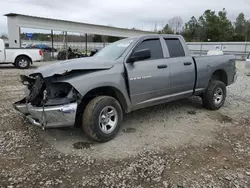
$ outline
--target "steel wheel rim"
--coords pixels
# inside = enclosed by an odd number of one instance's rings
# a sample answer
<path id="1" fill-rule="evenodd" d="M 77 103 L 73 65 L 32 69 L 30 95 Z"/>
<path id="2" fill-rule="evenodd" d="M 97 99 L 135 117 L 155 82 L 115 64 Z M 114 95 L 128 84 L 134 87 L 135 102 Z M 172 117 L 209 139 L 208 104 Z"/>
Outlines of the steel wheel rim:
<path id="1" fill-rule="evenodd" d="M 28 61 L 24 59 L 21 59 L 19 62 L 19 66 L 22 67 L 26 67 L 28 65 Z"/>
<path id="2" fill-rule="evenodd" d="M 214 103 L 217 105 L 221 104 L 221 103 L 223 100 L 223 96 L 224 94 L 222 88 L 217 88 L 215 91 L 213 99 L 214 99 Z"/>
<path id="3" fill-rule="evenodd" d="M 118 123 L 118 115 L 117 111 L 114 107 L 110 106 L 105 106 L 107 107 L 103 108 L 99 116 L 99 126 L 102 132 L 106 134 L 108 134 L 112 132 L 116 127 Z"/>

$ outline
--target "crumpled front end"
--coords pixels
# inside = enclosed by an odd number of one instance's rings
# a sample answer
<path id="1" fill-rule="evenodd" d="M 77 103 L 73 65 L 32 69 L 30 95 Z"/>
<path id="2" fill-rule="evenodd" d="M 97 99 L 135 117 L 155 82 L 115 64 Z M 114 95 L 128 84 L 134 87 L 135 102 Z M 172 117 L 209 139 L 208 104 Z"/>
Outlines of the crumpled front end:
<path id="1" fill-rule="evenodd" d="M 21 75 L 21 80 L 23 84 L 27 86 L 27 94 L 25 98 L 13 104 L 14 108 L 20 112 L 28 119 L 31 124 L 45 128 L 52 128 L 69 126 L 73 126 L 75 123 L 78 101 L 81 97 L 79 93 L 75 90 L 73 86 L 66 82 L 60 82 L 53 80 L 49 80 L 43 79 L 41 75 L 37 75 L 34 77 L 30 77 Z"/>

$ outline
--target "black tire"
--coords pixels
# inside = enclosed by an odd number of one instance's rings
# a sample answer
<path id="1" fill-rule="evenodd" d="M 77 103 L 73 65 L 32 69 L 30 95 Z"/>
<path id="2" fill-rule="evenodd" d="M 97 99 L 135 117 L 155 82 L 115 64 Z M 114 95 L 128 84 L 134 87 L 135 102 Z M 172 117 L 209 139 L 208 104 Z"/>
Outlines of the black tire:
<path id="1" fill-rule="evenodd" d="M 220 109 L 223 105 L 225 101 L 227 93 L 225 84 L 221 81 L 216 80 L 212 80 L 209 84 L 205 92 L 202 97 L 204 107 L 210 110 L 216 110 Z M 222 96 L 220 100 L 214 96 L 216 93 L 217 92 L 223 93 L 222 94 L 218 96 Z"/>
<path id="2" fill-rule="evenodd" d="M 18 57 L 17 57 L 14 64 L 15 66 L 16 67 L 20 69 L 28 69 L 30 67 L 31 61 L 28 57 L 24 56 L 20 56 Z"/>
<path id="3" fill-rule="evenodd" d="M 121 122 L 123 118 L 123 112 L 121 106 L 118 101 L 114 98 L 109 96 L 100 96 L 91 100 L 86 107 L 83 114 L 82 124 L 82 128 L 89 138 L 99 142 L 106 142 L 114 138 L 119 130 Z M 112 132 L 108 133 L 104 133 L 102 129 L 101 128 L 101 124 L 99 121 L 99 117 L 104 108 L 108 108 L 106 107 L 111 107 L 115 109 L 117 113 L 117 123 Z"/>
<path id="4" fill-rule="evenodd" d="M 57 60 L 61 60 L 61 53 L 60 51 L 57 55 Z"/>

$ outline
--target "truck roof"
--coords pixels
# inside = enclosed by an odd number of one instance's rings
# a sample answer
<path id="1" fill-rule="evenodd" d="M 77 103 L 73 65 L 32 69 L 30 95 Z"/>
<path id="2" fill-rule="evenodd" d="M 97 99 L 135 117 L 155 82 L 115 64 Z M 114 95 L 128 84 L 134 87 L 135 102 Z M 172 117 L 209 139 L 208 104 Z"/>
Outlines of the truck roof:
<path id="1" fill-rule="evenodd" d="M 160 36 L 167 37 L 182 37 L 182 35 L 172 34 L 149 34 L 145 35 L 141 35 L 133 37 L 129 37 L 131 38 L 135 38 L 150 37 Z"/>

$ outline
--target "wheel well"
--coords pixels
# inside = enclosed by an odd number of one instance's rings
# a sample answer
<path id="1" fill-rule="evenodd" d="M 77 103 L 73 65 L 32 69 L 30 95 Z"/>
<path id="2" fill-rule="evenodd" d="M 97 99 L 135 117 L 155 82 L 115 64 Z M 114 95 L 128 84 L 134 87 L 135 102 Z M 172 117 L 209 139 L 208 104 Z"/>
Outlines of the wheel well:
<path id="1" fill-rule="evenodd" d="M 85 95 L 82 99 L 81 103 L 78 105 L 76 119 L 76 127 L 80 127 L 81 125 L 82 119 L 82 115 L 88 103 L 94 98 L 98 96 L 102 96 L 102 95 L 114 97 L 120 103 L 123 110 L 124 111 L 126 111 L 128 106 L 126 100 L 121 92 L 117 89 L 113 87 L 108 86 L 106 87 L 101 87 L 93 89 L 86 94 Z"/>
<path id="2" fill-rule="evenodd" d="M 224 83 L 227 87 L 228 83 L 228 78 L 226 72 L 223 70 L 219 70 L 215 71 L 212 75 L 211 80 L 218 80 L 224 82 Z"/>
<path id="3" fill-rule="evenodd" d="M 32 59 L 27 55 L 19 55 L 15 58 L 15 62 L 16 64 L 16 60 L 21 57 L 24 57 L 29 59 L 32 65 Z"/>

